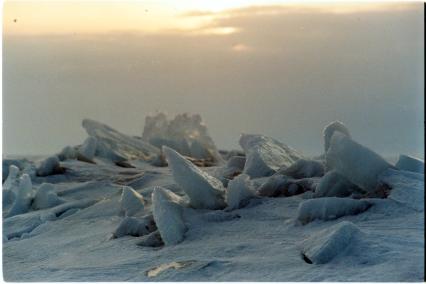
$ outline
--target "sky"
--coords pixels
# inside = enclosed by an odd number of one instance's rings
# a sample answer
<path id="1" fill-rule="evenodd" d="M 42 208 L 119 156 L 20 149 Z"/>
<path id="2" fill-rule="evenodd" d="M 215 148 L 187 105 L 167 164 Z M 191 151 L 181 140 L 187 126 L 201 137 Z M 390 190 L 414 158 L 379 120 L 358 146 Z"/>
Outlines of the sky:
<path id="1" fill-rule="evenodd" d="M 162 110 L 173 116 L 181 112 L 200 113 L 219 149 L 237 149 L 239 133 L 256 133 L 271 136 L 308 155 L 320 154 L 323 148 L 322 129 L 330 121 L 339 120 L 346 124 L 355 140 L 384 155 L 407 154 L 423 157 L 424 115 L 424 72 L 423 3 L 388 3 L 328 4 L 269 1 L 84 1 L 5 1 L 3 8 L 3 154 L 52 154 L 60 151 L 64 146 L 81 144 L 87 135 L 80 123 L 85 117 L 99 120 L 124 133 L 141 136 L 146 115 Z"/>

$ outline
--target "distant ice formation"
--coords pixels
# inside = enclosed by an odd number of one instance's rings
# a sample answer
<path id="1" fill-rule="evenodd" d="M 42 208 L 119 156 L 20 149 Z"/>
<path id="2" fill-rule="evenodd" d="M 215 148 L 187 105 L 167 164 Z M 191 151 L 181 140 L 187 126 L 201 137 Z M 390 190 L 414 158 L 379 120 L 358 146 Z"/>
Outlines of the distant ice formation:
<path id="1" fill-rule="evenodd" d="M 348 137 L 348 138 L 352 138 L 348 129 L 342 122 L 338 121 L 334 121 L 324 127 L 323 133 L 325 153 L 327 153 L 328 150 L 330 145 L 331 139 L 331 138 L 335 132 L 338 132 Z"/>
<path id="2" fill-rule="evenodd" d="M 147 161 L 153 161 L 157 159 L 160 154 L 160 150 L 156 147 L 146 142 L 131 136 L 123 134 L 102 123 L 89 119 L 84 119 L 82 124 L 89 136 L 96 138 L 96 156 L 97 156 L 116 162 L 128 160 L 139 159 Z"/>
<path id="3" fill-rule="evenodd" d="M 164 146 L 170 147 L 178 152 L 182 155 L 189 156 L 198 159 L 203 159 L 212 161 L 216 163 L 222 162 L 222 158 L 208 132 L 207 128 L 202 122 L 201 116 L 197 114 L 191 115 L 186 113 L 177 115 L 170 121 L 165 114 L 161 112 L 152 116 L 146 116 L 142 139 L 160 148 Z"/>
<path id="4" fill-rule="evenodd" d="M 325 165 L 320 161 L 314 160 L 300 159 L 290 166 L 278 171 L 280 173 L 297 179 L 315 177 L 320 177 L 324 175 L 325 169 Z"/>
<path id="5" fill-rule="evenodd" d="M 242 134 L 239 141 L 240 145 L 244 149 L 246 156 L 245 166 L 243 172 L 253 178 L 268 176 L 273 174 L 281 168 L 289 167 L 298 160 L 302 158 L 302 155 L 286 145 L 277 141 L 272 138 L 260 135 Z"/>
<path id="6" fill-rule="evenodd" d="M 399 169 L 409 171 L 420 173 L 424 173 L 424 161 L 421 160 L 407 155 L 400 155 L 398 160 L 395 166 Z"/>
<path id="7" fill-rule="evenodd" d="M 57 156 L 51 156 L 42 161 L 36 170 L 36 174 L 39 176 L 46 176 L 64 173 L 64 169 L 60 166 L 60 162 Z"/>
<path id="8" fill-rule="evenodd" d="M 174 150 L 163 145 L 163 151 L 168 162 L 175 181 L 178 185 L 188 196 L 190 200 L 190 204 L 193 208 L 212 209 L 223 209 L 226 205 L 224 199 L 225 190 L 221 182 L 216 178 L 201 170 L 186 159 Z"/>
<path id="9" fill-rule="evenodd" d="M 121 208 L 121 212 L 126 216 L 132 216 L 139 212 L 144 210 L 145 201 L 142 195 L 141 195 L 129 186 L 124 186 L 122 192 L 122 194 L 120 200 Z"/>
<path id="10" fill-rule="evenodd" d="M 13 202 L 12 206 L 7 215 L 7 217 L 11 217 L 16 215 L 25 213 L 29 211 L 33 197 L 32 183 L 30 178 L 28 174 L 23 174 L 20 178 L 17 193 Z"/>

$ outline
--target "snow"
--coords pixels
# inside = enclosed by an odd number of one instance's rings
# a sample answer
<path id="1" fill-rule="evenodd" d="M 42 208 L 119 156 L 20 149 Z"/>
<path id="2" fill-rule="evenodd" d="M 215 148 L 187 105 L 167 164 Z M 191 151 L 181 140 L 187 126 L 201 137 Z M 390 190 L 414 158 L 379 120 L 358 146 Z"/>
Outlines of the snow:
<path id="1" fill-rule="evenodd" d="M 53 184 L 46 183 L 42 183 L 36 191 L 34 199 L 32 203 L 32 207 L 36 210 L 49 208 L 54 207 L 65 202 L 64 200 L 58 197 Z"/>
<path id="2" fill-rule="evenodd" d="M 346 198 L 330 197 L 324 197 L 322 198 L 312 199 L 301 202 L 298 208 L 298 215 L 297 219 L 303 224 L 311 222 L 317 219 L 322 220 L 330 220 L 339 218 L 343 216 L 349 215 L 353 215 L 361 213 L 365 211 L 370 208 L 372 204 L 370 202 L 363 200 L 358 200 Z"/>
<path id="3" fill-rule="evenodd" d="M 255 195 L 249 180 L 249 176 L 245 175 L 246 174 L 241 174 L 229 182 L 226 191 L 225 196 L 225 200 L 227 204 L 227 209 L 231 210 L 240 208 L 247 204 L 249 199 Z"/>
<path id="4" fill-rule="evenodd" d="M 420 173 L 424 173 L 424 161 L 421 160 L 414 157 L 409 156 L 405 155 L 400 155 L 397 162 L 395 166 L 399 169 L 403 170 L 416 172 Z"/>
<path id="5" fill-rule="evenodd" d="M 203 159 L 210 160 L 217 163 L 221 163 L 222 159 L 213 141 L 208 132 L 206 125 L 203 123 L 200 115 L 196 114 L 191 115 L 186 113 L 176 115 L 173 120 L 168 120 L 167 115 L 161 112 L 151 116 L 146 116 L 144 129 L 142 139 L 160 148 L 164 146 L 170 147 L 182 155 L 184 155 L 199 159 Z"/>
<path id="6" fill-rule="evenodd" d="M 333 260 L 336 256 L 344 254 L 348 247 L 352 245 L 361 234 L 361 232 L 359 228 L 351 222 L 343 221 L 329 228 L 323 230 L 319 232 L 303 242 L 302 254 L 309 261 L 314 264 L 324 264 Z"/>
<path id="7" fill-rule="evenodd" d="M 93 160 L 94 156 L 95 156 L 97 145 L 97 139 L 94 137 L 89 136 L 84 142 L 81 146 L 78 151 L 78 153 L 84 157 L 89 160 Z"/>
<path id="8" fill-rule="evenodd" d="M 165 245 L 174 245 L 183 241 L 185 232 L 187 231 L 187 227 L 184 222 L 183 217 L 183 210 L 184 202 L 181 197 L 166 189 L 161 187 L 156 187 L 152 193 L 153 211 L 154 220 L 159 231 L 162 239 Z"/>
<path id="9" fill-rule="evenodd" d="M 373 192 L 376 190 L 378 183 L 378 176 L 387 169 L 392 167 L 391 165 L 376 153 L 364 146 L 363 146 L 344 135 L 339 132 L 335 132 L 332 136 L 330 146 L 326 154 L 327 166 L 329 166 L 345 177 L 351 182 L 368 192 Z"/>
<path id="10" fill-rule="evenodd" d="M 362 191 L 358 187 L 353 184 L 347 179 L 336 171 L 334 170 L 328 172 L 322 177 L 317 186 L 313 197 L 345 197 L 350 196 L 353 192 L 357 192 Z"/>
<path id="11" fill-rule="evenodd" d="M 144 210 L 145 201 L 142 195 L 137 192 L 132 188 L 128 186 L 124 186 L 122 192 L 120 201 L 121 207 L 121 212 L 123 212 L 124 216 L 132 216 L 139 212 Z"/>
<path id="12" fill-rule="evenodd" d="M 168 162 L 175 181 L 189 197 L 190 201 L 190 205 L 194 208 L 217 209 L 221 209 L 225 207 L 224 196 L 225 190 L 221 182 L 216 178 L 203 171 L 198 168 L 175 151 L 163 145 L 163 151 Z"/>
<path id="13" fill-rule="evenodd" d="M 13 203 L 11 208 L 7 214 L 7 217 L 11 217 L 15 215 L 26 213 L 30 208 L 31 203 L 33 196 L 32 185 L 31 180 L 28 174 L 23 174 L 20 178 L 17 192 Z"/>
<path id="14" fill-rule="evenodd" d="M 123 134 L 102 123 L 88 119 L 83 119 L 82 125 L 90 136 L 96 138 L 97 144 L 96 156 L 98 156 L 115 162 L 127 160 L 140 159 L 147 161 L 152 161 L 158 158 L 160 151 L 158 148 L 141 140 L 128 135 Z"/>
<path id="15" fill-rule="evenodd" d="M 243 172 L 253 178 L 267 176 L 271 175 L 281 168 L 286 167 L 290 167 L 294 162 L 303 157 L 298 152 L 284 144 L 272 138 L 260 135 L 242 134 L 239 141 L 240 145 L 244 149 L 246 156 L 246 163 Z"/>
<path id="16" fill-rule="evenodd" d="M 331 139 L 334 133 L 334 132 L 338 132 L 344 135 L 349 138 L 352 138 L 348 129 L 342 122 L 338 121 L 333 121 L 325 127 L 323 131 L 324 145 L 325 152 L 323 153 L 327 153 L 328 150 L 330 145 Z"/>
<path id="17" fill-rule="evenodd" d="M 324 175 L 325 169 L 325 165 L 320 161 L 303 159 L 299 159 L 293 164 L 289 167 L 282 170 L 279 170 L 278 173 L 298 179 L 305 178 L 316 177 L 320 177 Z"/>
<path id="18" fill-rule="evenodd" d="M 59 174 L 63 173 L 63 169 L 61 168 L 59 160 L 57 156 L 51 156 L 41 162 L 39 166 L 37 167 L 36 174 L 39 176 L 45 176 Z"/>

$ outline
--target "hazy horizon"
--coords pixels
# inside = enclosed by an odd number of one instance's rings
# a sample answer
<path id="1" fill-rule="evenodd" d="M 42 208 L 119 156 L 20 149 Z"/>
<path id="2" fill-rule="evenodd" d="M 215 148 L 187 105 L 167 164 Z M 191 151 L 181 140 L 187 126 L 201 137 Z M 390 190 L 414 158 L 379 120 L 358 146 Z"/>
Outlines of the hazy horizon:
<path id="1" fill-rule="evenodd" d="M 221 0 L 217 7 L 198 7 L 194 4 L 181 9 L 149 2 L 146 7 L 133 3 L 100 5 L 100 12 L 88 4 L 67 2 L 61 6 L 42 4 L 36 12 L 31 14 L 35 2 L 7 1 L 4 8 L 3 63 L 3 154 L 51 154 L 59 152 L 64 146 L 81 144 L 87 135 L 80 124 L 83 118 L 97 119 L 124 133 L 141 136 L 145 116 L 159 110 L 173 116 L 181 112 L 199 113 L 208 127 L 210 134 L 220 149 L 237 149 L 240 132 L 264 134 L 275 138 L 308 155 L 320 154 L 323 148 L 322 129 L 329 121 L 340 120 L 347 125 L 355 140 L 386 156 L 402 153 L 417 156 L 424 156 L 424 72 L 423 3 L 385 4 L 286 6 L 251 1 L 256 7 L 228 6 Z"/>

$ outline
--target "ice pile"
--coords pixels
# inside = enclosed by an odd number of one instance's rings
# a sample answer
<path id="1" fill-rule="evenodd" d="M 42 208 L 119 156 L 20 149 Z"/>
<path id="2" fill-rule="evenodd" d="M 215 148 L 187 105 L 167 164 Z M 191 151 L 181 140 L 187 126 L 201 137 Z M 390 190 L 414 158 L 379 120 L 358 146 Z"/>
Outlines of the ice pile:
<path id="1" fill-rule="evenodd" d="M 169 120 L 165 114 L 161 112 L 152 116 L 146 116 L 142 139 L 159 148 L 166 146 L 173 149 L 182 155 L 192 157 L 196 159 L 201 159 L 217 163 L 221 162 L 222 158 L 208 132 L 207 128 L 202 122 L 201 116 L 197 114 L 191 115 L 186 113 L 176 115 L 174 119 Z"/>
<path id="2" fill-rule="evenodd" d="M 240 145 L 244 149 L 246 156 L 246 161 L 243 173 L 248 175 L 252 178 L 261 177 L 271 175 L 280 169 L 286 167 L 290 167 L 293 163 L 302 158 L 303 156 L 288 146 L 272 138 L 260 135 L 242 134 L 239 141 Z"/>

